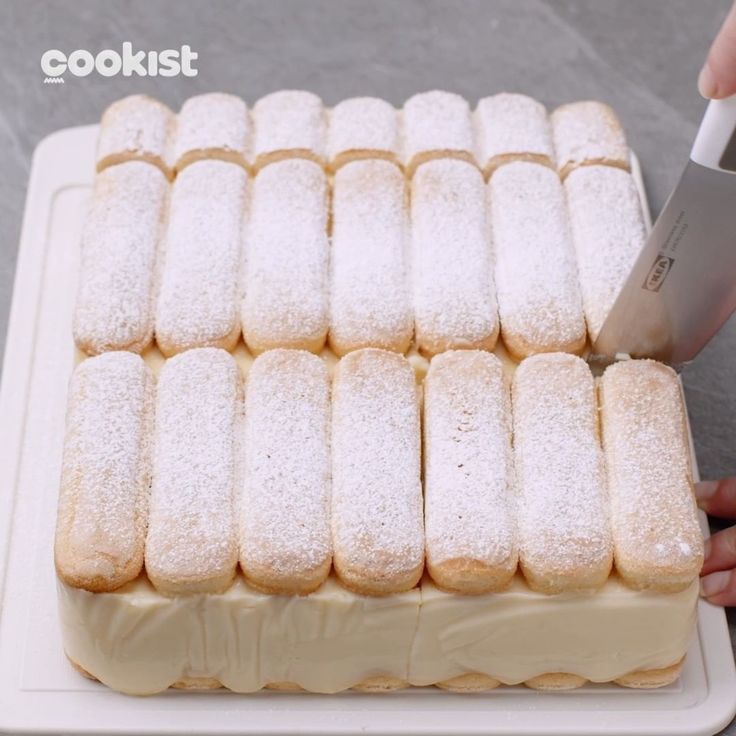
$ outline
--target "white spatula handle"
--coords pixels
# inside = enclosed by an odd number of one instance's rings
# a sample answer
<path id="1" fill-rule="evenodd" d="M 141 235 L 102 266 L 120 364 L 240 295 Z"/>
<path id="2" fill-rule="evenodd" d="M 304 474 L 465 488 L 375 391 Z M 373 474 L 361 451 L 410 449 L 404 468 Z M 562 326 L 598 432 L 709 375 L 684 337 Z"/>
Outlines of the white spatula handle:
<path id="1" fill-rule="evenodd" d="M 709 168 L 736 173 L 736 95 L 722 100 L 714 100 L 709 103 L 702 121 L 692 149 L 690 157 L 694 162 Z"/>

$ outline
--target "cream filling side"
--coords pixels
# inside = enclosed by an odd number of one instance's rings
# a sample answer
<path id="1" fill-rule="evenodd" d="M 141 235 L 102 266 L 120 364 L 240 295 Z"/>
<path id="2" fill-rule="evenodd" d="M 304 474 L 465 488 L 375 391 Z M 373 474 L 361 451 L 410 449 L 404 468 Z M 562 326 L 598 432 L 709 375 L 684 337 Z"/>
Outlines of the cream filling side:
<path id="1" fill-rule="evenodd" d="M 58 583 L 59 608 L 65 650 L 71 659 L 113 689 L 132 694 L 153 694 L 184 678 L 214 678 L 236 692 L 254 692 L 273 682 L 293 682 L 311 692 L 332 693 L 347 689 L 373 676 L 391 676 L 421 687 L 467 673 L 480 672 L 512 685 L 546 672 L 568 672 L 602 683 L 631 672 L 670 666 L 684 656 L 694 628 L 698 595 L 698 581 L 680 593 L 666 594 L 628 589 L 614 575 L 597 593 L 548 596 L 532 592 L 519 575 L 506 592 L 477 596 L 462 596 L 441 592 L 427 578 L 413 591 L 379 598 L 360 596 L 343 589 L 332 576 L 317 592 L 305 597 L 269 596 L 250 589 L 240 576 L 226 593 L 168 598 L 156 592 L 144 576 L 113 593 L 95 594 Z"/>

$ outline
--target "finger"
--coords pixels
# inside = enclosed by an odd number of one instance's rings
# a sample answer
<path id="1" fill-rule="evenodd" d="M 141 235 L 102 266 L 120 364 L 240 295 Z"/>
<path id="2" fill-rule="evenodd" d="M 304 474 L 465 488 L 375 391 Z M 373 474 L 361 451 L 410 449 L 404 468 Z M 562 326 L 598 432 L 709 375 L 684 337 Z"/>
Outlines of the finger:
<path id="1" fill-rule="evenodd" d="M 734 526 L 719 532 L 706 539 L 704 547 L 705 555 L 704 565 L 700 574 L 704 576 L 716 571 L 730 570 L 732 568 L 736 567 L 736 526 Z"/>
<path id="2" fill-rule="evenodd" d="M 736 605 L 736 570 L 732 569 L 727 571 L 715 572 L 701 579 L 701 595 L 713 604 L 723 606 L 732 606 Z"/>
<path id="3" fill-rule="evenodd" d="M 723 518 L 736 519 L 736 477 L 730 477 L 715 481 L 703 481 L 695 484 L 695 492 L 698 506 L 709 514 Z"/>
<path id="4" fill-rule="evenodd" d="M 726 18 L 710 49 L 705 65 L 701 71 L 698 83 L 700 92 L 705 98 L 720 99 L 736 93 L 736 2 Z"/>

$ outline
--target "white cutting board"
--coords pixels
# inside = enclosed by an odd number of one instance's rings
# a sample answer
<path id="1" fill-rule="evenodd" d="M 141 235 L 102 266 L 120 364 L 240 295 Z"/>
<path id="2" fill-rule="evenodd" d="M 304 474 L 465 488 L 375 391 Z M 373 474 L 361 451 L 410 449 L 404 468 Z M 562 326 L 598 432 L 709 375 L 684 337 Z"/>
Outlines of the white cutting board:
<path id="1" fill-rule="evenodd" d="M 348 692 L 333 696 L 271 692 L 243 695 L 220 691 L 199 693 L 173 691 L 141 699 L 121 695 L 76 674 L 64 658 L 57 619 L 52 549 L 67 386 L 74 362 L 71 322 L 76 286 L 80 230 L 92 185 L 97 125 L 60 130 L 41 142 L 34 155 L 19 253 L 0 400 L 0 597 L 0 733 L 188 733 L 207 734 L 252 733 L 490 734 L 589 735 L 596 734 L 713 734 L 729 722 L 736 711 L 736 675 L 724 612 L 703 602 L 699 603 L 699 624 L 681 678 L 671 686 L 656 691 L 630 690 L 603 684 L 561 693 L 538 692 L 521 687 L 501 687 L 485 694 L 461 695 L 430 688 L 411 689 L 383 695 Z M 634 160 L 635 175 L 647 210 L 639 168 Z"/>

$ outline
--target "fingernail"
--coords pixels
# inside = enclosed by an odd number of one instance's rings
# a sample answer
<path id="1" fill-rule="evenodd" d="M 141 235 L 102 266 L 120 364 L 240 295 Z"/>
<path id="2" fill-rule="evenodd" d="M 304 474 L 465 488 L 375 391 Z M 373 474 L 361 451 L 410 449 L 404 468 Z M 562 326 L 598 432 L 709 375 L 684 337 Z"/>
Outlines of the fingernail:
<path id="1" fill-rule="evenodd" d="M 698 507 L 708 503 L 718 489 L 718 480 L 701 480 L 700 483 L 695 483 L 695 497 L 698 503 Z"/>
<path id="2" fill-rule="evenodd" d="M 712 543 L 711 545 L 711 540 L 712 539 L 708 538 L 704 540 L 704 560 L 707 560 L 709 558 L 711 551 Z"/>
<path id="3" fill-rule="evenodd" d="M 711 99 L 716 96 L 718 89 L 718 84 L 708 63 L 706 63 L 701 70 L 698 81 L 698 86 L 700 94 L 707 99 Z"/>
<path id="4" fill-rule="evenodd" d="M 731 575 L 731 571 L 722 571 L 718 572 L 712 573 L 701 579 L 701 595 L 707 598 L 712 597 L 723 591 L 727 586 Z"/>

